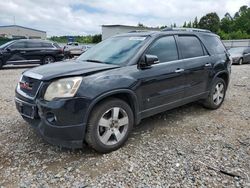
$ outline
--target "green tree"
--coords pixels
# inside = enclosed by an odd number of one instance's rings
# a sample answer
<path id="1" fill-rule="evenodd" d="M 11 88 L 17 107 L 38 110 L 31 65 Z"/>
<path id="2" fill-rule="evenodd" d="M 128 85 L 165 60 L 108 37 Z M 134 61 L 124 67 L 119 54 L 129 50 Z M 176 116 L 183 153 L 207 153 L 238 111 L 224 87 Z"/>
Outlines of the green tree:
<path id="1" fill-rule="evenodd" d="M 234 23 L 233 19 L 229 13 L 226 13 L 224 17 L 225 18 L 222 18 L 220 25 L 220 29 L 226 33 L 232 32 L 233 31 L 233 27 Z"/>
<path id="2" fill-rule="evenodd" d="M 220 19 L 218 15 L 216 14 L 218 13 L 213 12 L 211 13 L 209 13 L 202 17 L 199 22 L 199 27 L 203 29 L 207 29 L 213 32 L 217 32 L 219 30 L 220 26 Z"/>
<path id="3" fill-rule="evenodd" d="M 193 28 L 198 28 L 198 18 L 196 16 L 195 19 L 193 23 L 193 27 L 192 25 Z"/>
<path id="4" fill-rule="evenodd" d="M 187 25 L 188 28 L 191 28 L 192 26 L 192 22 L 190 20 Z"/>
<path id="5" fill-rule="evenodd" d="M 184 28 L 188 26 L 187 25 L 186 20 L 183 25 Z"/>

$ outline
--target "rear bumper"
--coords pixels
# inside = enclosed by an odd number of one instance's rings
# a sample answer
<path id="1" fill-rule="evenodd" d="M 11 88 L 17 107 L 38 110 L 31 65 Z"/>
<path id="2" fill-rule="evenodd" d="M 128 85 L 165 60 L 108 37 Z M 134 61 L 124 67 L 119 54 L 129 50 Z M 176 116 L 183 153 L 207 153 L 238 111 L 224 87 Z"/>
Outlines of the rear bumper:
<path id="1" fill-rule="evenodd" d="M 62 100 L 47 102 L 37 100 L 35 103 L 30 103 L 26 101 L 16 98 L 16 105 L 19 112 L 24 118 L 36 131 L 44 140 L 51 144 L 67 148 L 82 148 L 84 139 L 85 133 L 86 124 L 84 120 L 85 116 L 85 107 L 88 107 L 84 103 L 85 99 L 79 98 L 74 99 Z M 24 116 L 20 110 L 20 102 L 26 105 L 35 106 L 36 111 L 34 117 L 35 118 Z"/>

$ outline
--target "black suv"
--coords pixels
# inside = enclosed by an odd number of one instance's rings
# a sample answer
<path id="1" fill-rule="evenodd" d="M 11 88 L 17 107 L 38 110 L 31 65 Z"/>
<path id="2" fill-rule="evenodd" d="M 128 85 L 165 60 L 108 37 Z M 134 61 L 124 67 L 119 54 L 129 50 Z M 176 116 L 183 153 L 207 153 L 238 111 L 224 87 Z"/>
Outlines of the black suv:
<path id="1" fill-rule="evenodd" d="M 223 102 L 229 81 L 232 61 L 218 36 L 208 31 L 195 29 L 183 30 L 172 29 L 158 32 L 138 32 L 119 35 L 108 39 L 98 44 L 83 54 L 77 59 L 63 64 L 57 63 L 34 68 L 24 72 L 16 89 L 16 106 L 22 117 L 36 129 L 44 139 L 51 143 L 65 147 L 78 148 L 86 143 L 99 152 L 105 153 L 115 150 L 125 143 L 134 125 L 138 124 L 142 119 L 167 110 L 198 100 L 202 101 L 205 107 L 212 109 L 218 109 Z"/>
<path id="2" fill-rule="evenodd" d="M 57 61 L 61 61 L 64 57 L 62 48 L 56 43 L 48 41 L 43 40 L 29 39 L 21 39 L 19 40 L 14 40 L 6 43 L 0 46 L 0 68 L 5 65 L 10 64 L 18 65 L 23 64 L 46 64 L 51 63 Z"/>

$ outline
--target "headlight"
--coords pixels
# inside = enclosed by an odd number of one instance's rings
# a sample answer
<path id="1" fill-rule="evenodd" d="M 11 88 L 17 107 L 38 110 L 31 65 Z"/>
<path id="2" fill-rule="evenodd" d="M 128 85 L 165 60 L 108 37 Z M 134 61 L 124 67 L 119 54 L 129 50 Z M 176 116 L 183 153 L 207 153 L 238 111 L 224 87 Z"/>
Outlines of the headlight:
<path id="1" fill-rule="evenodd" d="M 82 77 L 69 77 L 71 78 L 66 78 L 57 80 L 51 83 L 48 87 L 45 93 L 44 98 L 45 100 L 50 101 L 54 99 L 55 98 L 62 98 L 73 97 L 76 93 L 82 81 Z"/>

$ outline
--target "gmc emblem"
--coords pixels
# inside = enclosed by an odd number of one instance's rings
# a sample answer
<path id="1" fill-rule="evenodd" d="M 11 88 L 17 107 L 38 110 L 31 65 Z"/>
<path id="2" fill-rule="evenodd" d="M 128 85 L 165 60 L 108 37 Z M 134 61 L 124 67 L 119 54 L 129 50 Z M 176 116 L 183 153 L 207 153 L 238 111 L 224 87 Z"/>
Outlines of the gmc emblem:
<path id="1" fill-rule="evenodd" d="M 32 86 L 30 86 L 30 84 L 26 82 L 20 82 L 20 88 L 30 90 L 32 90 Z"/>

